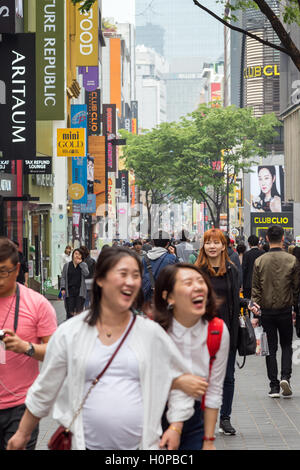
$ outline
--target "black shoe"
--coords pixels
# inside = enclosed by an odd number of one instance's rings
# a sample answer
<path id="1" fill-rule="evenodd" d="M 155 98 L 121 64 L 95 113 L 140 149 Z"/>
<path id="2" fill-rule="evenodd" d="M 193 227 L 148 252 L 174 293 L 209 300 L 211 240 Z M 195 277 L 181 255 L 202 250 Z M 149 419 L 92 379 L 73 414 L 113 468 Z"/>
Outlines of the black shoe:
<path id="1" fill-rule="evenodd" d="M 292 390 L 290 385 L 289 380 L 285 379 L 282 379 L 280 382 L 280 386 L 283 398 L 290 398 L 292 395 Z"/>
<path id="2" fill-rule="evenodd" d="M 270 396 L 268 397 L 275 398 L 280 398 L 280 389 L 281 388 L 273 386 L 275 387 L 271 387 L 271 388 L 268 394 Z"/>
<path id="3" fill-rule="evenodd" d="M 227 435 L 235 435 L 236 433 L 236 431 L 231 424 L 230 419 L 231 418 L 223 418 L 225 419 L 220 419 L 219 432 L 224 434 Z"/>

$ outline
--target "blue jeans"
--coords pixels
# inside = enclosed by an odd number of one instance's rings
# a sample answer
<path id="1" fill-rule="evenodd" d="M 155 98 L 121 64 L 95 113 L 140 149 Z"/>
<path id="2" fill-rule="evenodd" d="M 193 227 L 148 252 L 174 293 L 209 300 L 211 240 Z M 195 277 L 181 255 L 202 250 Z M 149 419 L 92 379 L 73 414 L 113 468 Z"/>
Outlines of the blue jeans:
<path id="1" fill-rule="evenodd" d="M 235 380 L 234 375 L 235 371 L 236 351 L 232 351 L 230 350 L 228 358 L 226 373 L 224 381 L 223 390 L 223 399 L 221 408 L 220 413 L 220 418 L 222 419 L 226 418 L 230 418 L 232 410 L 232 405 L 234 393 L 234 388 Z"/>
<path id="2" fill-rule="evenodd" d="M 201 408 L 201 402 L 195 401 L 194 407 L 195 411 L 192 417 L 184 423 L 182 431 L 180 445 L 179 450 L 202 450 L 204 431 L 204 420 L 203 411 Z M 166 412 L 165 412 L 162 419 L 162 426 L 164 431 L 168 428 L 169 424 L 166 419 Z"/>

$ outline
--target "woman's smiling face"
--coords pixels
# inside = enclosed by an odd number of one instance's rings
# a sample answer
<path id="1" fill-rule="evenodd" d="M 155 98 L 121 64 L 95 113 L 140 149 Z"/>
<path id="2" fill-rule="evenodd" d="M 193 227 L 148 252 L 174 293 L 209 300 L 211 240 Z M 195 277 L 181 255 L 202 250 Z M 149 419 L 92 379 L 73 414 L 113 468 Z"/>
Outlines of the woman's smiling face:
<path id="1" fill-rule="evenodd" d="M 173 290 L 168 296 L 167 300 L 169 304 L 173 305 L 175 318 L 182 323 L 194 323 L 205 314 L 208 294 L 208 287 L 202 275 L 193 269 L 185 268 L 177 270 L 175 284 Z"/>
<path id="2" fill-rule="evenodd" d="M 102 289 L 101 304 L 104 302 L 106 306 L 113 308 L 117 311 L 124 311 L 130 309 L 133 303 L 136 298 L 141 287 L 141 277 L 139 267 L 137 262 L 132 256 L 123 256 L 116 265 L 109 270 L 104 278 L 96 281 L 99 286 Z"/>

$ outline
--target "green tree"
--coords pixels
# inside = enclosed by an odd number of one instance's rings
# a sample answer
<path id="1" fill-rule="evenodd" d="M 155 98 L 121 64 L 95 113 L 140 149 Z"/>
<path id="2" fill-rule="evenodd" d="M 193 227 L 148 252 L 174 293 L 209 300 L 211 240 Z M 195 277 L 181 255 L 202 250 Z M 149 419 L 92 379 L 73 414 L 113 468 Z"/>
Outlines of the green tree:
<path id="1" fill-rule="evenodd" d="M 260 118 L 255 118 L 251 109 L 239 109 L 234 106 L 224 108 L 201 105 L 196 112 L 191 113 L 190 117 L 181 120 L 181 130 L 185 140 L 182 151 L 175 156 L 172 167 L 171 184 L 173 194 L 177 201 L 184 201 L 191 199 L 199 203 L 203 201 L 207 204 L 214 226 L 219 227 L 221 210 L 224 205 L 228 192 L 234 188 L 234 178 L 240 171 L 249 172 L 255 158 L 266 156 L 266 145 L 271 142 L 276 134 L 275 126 L 281 125 L 274 114 L 265 115 Z"/>
<path id="2" fill-rule="evenodd" d="M 224 17 L 222 18 L 217 15 L 210 9 L 202 5 L 201 1 L 196 0 L 192 0 L 196 6 L 202 9 L 229 28 L 251 37 L 259 42 L 278 50 L 288 55 L 300 72 L 300 51 L 294 42 L 290 34 L 290 25 L 294 24 L 300 26 L 300 0 L 278 0 L 282 14 L 282 20 L 274 11 L 267 0 L 214 0 L 224 5 Z M 244 29 L 237 27 L 233 24 L 236 19 L 236 11 L 251 8 L 259 9 L 262 13 L 269 21 L 273 29 L 280 40 L 280 45 L 272 43 Z"/>
<path id="3" fill-rule="evenodd" d="M 123 130 L 119 131 L 124 139 L 128 142 L 124 148 L 124 154 L 122 158 L 124 159 L 126 168 L 134 171 L 136 184 L 141 190 L 145 192 L 145 196 L 148 218 L 148 237 L 150 237 L 151 231 L 151 220 L 155 219 L 157 206 L 167 201 L 171 191 L 171 167 L 177 154 L 183 146 L 184 142 L 182 134 L 177 123 L 163 123 L 152 130 L 146 130 L 141 134 L 135 135 Z"/>

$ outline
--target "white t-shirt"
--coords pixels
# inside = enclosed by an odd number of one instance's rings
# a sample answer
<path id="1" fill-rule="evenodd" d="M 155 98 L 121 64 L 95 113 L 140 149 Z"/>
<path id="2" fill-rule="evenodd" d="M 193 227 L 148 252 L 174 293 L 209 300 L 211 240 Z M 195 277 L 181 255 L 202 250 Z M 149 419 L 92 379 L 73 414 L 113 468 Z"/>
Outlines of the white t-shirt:
<path id="1" fill-rule="evenodd" d="M 230 339 L 228 330 L 224 322 L 220 347 L 212 367 L 211 373 L 209 377 L 209 367 L 210 357 L 207 345 L 208 322 L 201 319 L 191 328 L 187 328 L 182 325 L 173 318 L 172 324 L 168 332 L 182 354 L 189 368 L 193 374 L 200 376 L 207 380 L 209 379 L 209 383 L 205 397 L 205 406 L 209 408 L 218 408 L 222 405 L 223 385 L 226 371 L 229 349 L 229 343 Z"/>
<path id="2" fill-rule="evenodd" d="M 103 376 L 92 390 L 83 408 L 83 422 L 86 447 L 91 450 L 136 450 L 141 442 L 143 427 L 143 406 L 138 361 L 133 352 L 127 345 L 127 339 Z M 103 345 L 99 338 L 88 360 L 86 370 L 85 393 L 87 392 L 92 382 L 105 366 L 121 340 L 121 339 L 109 346 Z"/>

